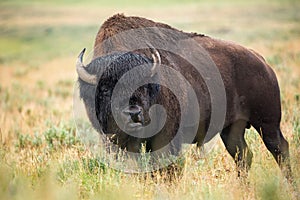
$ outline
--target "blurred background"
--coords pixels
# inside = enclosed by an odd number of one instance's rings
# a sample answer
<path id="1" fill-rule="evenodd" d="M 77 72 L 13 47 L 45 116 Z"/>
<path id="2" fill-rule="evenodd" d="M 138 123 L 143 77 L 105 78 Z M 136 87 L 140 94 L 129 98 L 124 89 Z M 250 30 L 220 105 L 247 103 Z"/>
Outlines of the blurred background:
<path id="1" fill-rule="evenodd" d="M 87 156 L 74 137 L 75 131 L 72 113 L 72 101 L 74 86 L 76 79 L 75 63 L 78 53 L 85 47 L 91 52 L 98 29 L 105 20 L 116 13 L 123 13 L 127 16 L 135 15 L 165 23 L 184 31 L 201 33 L 213 37 L 232 41 L 255 50 L 263 56 L 276 72 L 281 89 L 283 114 L 282 131 L 290 142 L 293 168 L 299 175 L 300 159 L 300 58 L 300 2 L 296 0 L 255 0 L 251 1 L 235 0 L 172 0 L 151 1 L 135 0 L 92 0 L 88 1 L 68 0 L 0 0 L 0 151 L 0 199 L 20 198 L 24 193 L 22 185 L 30 191 L 28 198 L 35 196 L 36 188 L 43 194 L 47 192 L 37 185 L 50 174 L 49 167 L 56 163 L 54 173 L 63 189 L 72 176 L 72 192 L 59 188 L 66 193 L 66 198 L 73 195 L 80 198 L 88 198 L 96 194 L 108 197 L 114 193 L 116 198 L 127 190 L 118 189 L 116 193 L 112 192 L 115 185 L 130 182 L 130 178 L 119 174 L 109 174 L 117 179 L 104 179 L 101 175 L 90 172 L 89 163 L 94 171 L 103 168 L 92 159 L 83 161 L 82 155 Z M 249 199 L 260 197 L 268 197 L 268 191 L 278 199 L 287 197 L 280 192 L 281 181 L 269 175 L 269 171 L 254 172 L 261 170 L 263 164 L 265 170 L 273 170 L 275 174 L 280 174 L 274 160 L 261 142 L 260 137 L 251 129 L 247 137 L 255 159 L 250 180 L 262 180 L 245 186 L 240 190 L 235 190 L 234 164 L 220 143 L 209 159 L 213 161 L 196 161 L 198 169 L 190 170 L 194 178 L 184 179 L 186 185 L 171 189 L 167 185 L 159 186 L 167 191 L 155 193 L 157 185 L 150 181 L 146 190 L 139 179 L 134 179 L 134 187 L 128 197 L 152 198 L 156 195 L 168 198 L 191 197 L 187 194 L 199 193 L 200 197 L 217 198 L 221 193 L 229 198 L 247 197 L 244 194 L 249 193 Z M 205 180 L 199 179 L 199 169 L 206 173 Z M 56 193 L 49 192 L 49 199 L 55 198 Z M 67 168 L 78 162 L 78 168 Z M 232 187 L 226 186 L 225 180 L 229 180 Z M 103 190 L 102 185 L 107 185 L 108 190 Z M 49 183 L 57 183 L 52 179 Z M 201 187 L 195 189 L 195 184 Z"/>

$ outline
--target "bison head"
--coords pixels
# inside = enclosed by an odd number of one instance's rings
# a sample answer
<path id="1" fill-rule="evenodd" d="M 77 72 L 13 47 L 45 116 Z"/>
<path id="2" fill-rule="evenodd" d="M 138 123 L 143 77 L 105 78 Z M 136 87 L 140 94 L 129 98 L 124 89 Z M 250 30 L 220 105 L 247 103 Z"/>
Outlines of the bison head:
<path id="1" fill-rule="evenodd" d="M 122 148 L 126 147 L 126 142 L 132 137 L 126 133 L 140 132 L 141 128 L 148 125 L 151 121 L 149 114 L 149 108 L 156 102 L 160 88 L 158 84 L 151 83 L 142 85 L 132 92 L 126 88 L 126 84 L 136 80 L 137 76 L 147 77 L 154 80 L 156 76 L 155 71 L 158 62 L 160 64 L 160 57 L 157 51 L 153 52 L 152 60 L 144 56 L 130 52 L 120 53 L 116 53 L 100 57 L 95 59 L 86 66 L 83 65 L 82 60 L 85 49 L 79 55 L 76 67 L 79 78 L 79 82 L 80 96 L 83 100 L 89 119 L 94 127 L 97 131 L 107 135 Z M 120 114 L 118 116 L 124 126 L 120 128 L 113 116 L 112 109 L 112 95 L 117 83 L 126 73 L 129 73 L 122 83 L 123 91 L 124 95 L 117 97 L 120 103 L 118 108 Z M 130 74 L 130 71 L 139 66 L 144 66 L 145 70 Z M 126 98 L 128 92 L 130 92 L 129 98 Z"/>

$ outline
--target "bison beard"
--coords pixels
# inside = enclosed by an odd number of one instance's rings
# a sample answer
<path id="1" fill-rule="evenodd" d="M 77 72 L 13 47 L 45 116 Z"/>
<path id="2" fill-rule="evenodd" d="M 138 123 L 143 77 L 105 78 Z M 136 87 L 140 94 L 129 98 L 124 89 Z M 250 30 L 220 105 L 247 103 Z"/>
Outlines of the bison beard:
<path id="1" fill-rule="evenodd" d="M 254 51 L 230 42 L 214 39 L 201 34 L 185 33 L 162 23 L 157 23 L 147 19 L 138 17 L 126 17 L 122 15 L 115 15 L 107 20 L 101 27 L 97 35 L 94 47 L 94 59 L 87 67 L 78 69 L 80 88 L 80 95 L 84 102 L 90 120 L 93 126 L 100 132 L 102 126 L 107 133 L 116 131 L 120 146 L 134 152 L 138 152 L 141 143 L 147 141 L 148 150 L 155 150 L 160 148 L 170 141 L 176 132 L 181 111 L 174 95 L 166 88 L 153 85 L 147 85 L 140 88 L 132 95 L 131 103 L 143 107 L 143 113 L 147 122 L 147 112 L 150 106 L 154 103 L 160 104 L 167 108 L 167 122 L 161 132 L 154 137 L 145 139 L 133 138 L 120 131 L 114 122 L 108 104 L 111 94 L 105 94 L 108 88 L 110 93 L 119 77 L 126 72 L 135 67 L 142 64 L 153 64 L 150 58 L 153 49 L 138 49 L 131 52 L 131 43 L 135 38 L 124 40 L 115 36 L 125 31 L 133 29 L 141 29 L 149 27 L 156 27 L 158 31 L 149 35 L 147 32 L 140 31 L 140 35 L 151 46 L 158 44 L 176 43 L 187 38 L 191 38 L 205 50 L 218 68 L 223 80 L 226 92 L 227 106 L 226 118 L 222 130 L 216 130 L 215 135 L 219 131 L 226 148 L 235 161 L 239 170 L 248 171 L 251 165 L 252 154 L 247 145 L 244 138 L 245 129 L 253 126 L 261 136 L 267 148 L 272 154 L 287 177 L 291 178 L 291 171 L 289 161 L 289 147 L 280 130 L 281 113 L 280 96 L 279 88 L 275 74 L 262 57 Z M 182 74 L 192 85 L 199 100 L 200 118 L 199 127 L 194 141 L 199 147 L 203 144 L 210 121 L 211 106 L 210 101 L 210 95 L 203 79 L 190 63 L 177 55 L 158 49 L 162 64 L 169 66 Z M 150 105 L 146 106 L 140 103 L 135 98 L 146 99 Z M 170 29 L 174 34 L 168 35 L 158 28 Z M 186 97 L 186 90 L 182 88 L 183 99 L 188 104 Z M 97 88 L 92 80 L 97 76 Z M 196 51 L 192 46 L 188 51 L 192 53 Z M 121 55 L 116 52 L 129 52 Z M 146 95 L 141 91 L 149 90 Z M 82 73 L 81 69 L 85 69 L 87 73 Z M 96 102 L 93 100 L 96 93 Z M 86 76 L 88 73 L 92 77 Z"/>

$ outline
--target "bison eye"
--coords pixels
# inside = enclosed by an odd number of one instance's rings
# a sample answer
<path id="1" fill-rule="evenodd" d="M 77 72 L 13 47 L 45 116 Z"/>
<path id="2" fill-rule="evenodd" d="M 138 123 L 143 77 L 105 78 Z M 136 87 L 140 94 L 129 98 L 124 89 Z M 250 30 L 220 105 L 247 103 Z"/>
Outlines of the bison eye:
<path id="1" fill-rule="evenodd" d="M 101 88 L 102 93 L 105 95 L 109 94 L 109 89 L 105 87 L 103 88 Z"/>

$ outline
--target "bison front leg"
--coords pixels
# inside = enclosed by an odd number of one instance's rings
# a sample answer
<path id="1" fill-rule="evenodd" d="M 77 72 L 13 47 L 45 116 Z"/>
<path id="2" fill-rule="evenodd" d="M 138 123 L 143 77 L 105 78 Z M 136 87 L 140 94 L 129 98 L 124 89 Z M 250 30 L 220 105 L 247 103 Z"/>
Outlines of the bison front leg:
<path id="1" fill-rule="evenodd" d="M 236 163 L 238 172 L 238 176 L 245 175 L 246 175 L 251 166 L 253 154 L 252 153 L 249 149 L 246 142 L 244 137 L 245 129 L 247 125 L 247 122 L 243 120 L 239 120 L 222 130 L 221 135 L 222 140 L 226 148 L 229 153 L 234 159 Z"/>

